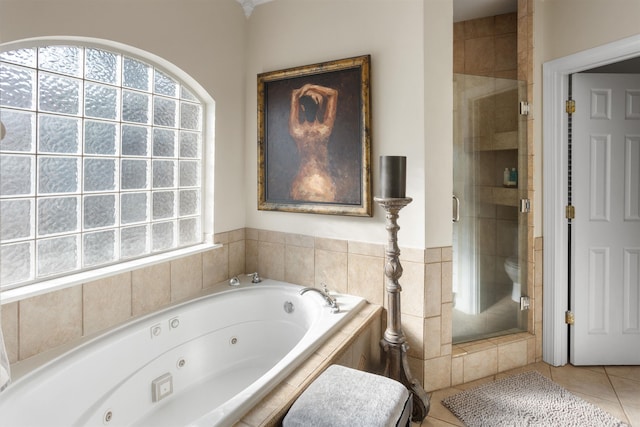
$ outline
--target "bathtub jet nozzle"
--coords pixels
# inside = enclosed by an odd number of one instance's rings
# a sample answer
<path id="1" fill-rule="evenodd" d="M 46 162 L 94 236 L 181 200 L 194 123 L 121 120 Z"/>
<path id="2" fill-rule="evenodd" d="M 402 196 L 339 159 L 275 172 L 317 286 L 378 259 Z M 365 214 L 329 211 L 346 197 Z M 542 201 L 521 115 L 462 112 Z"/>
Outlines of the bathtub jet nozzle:
<path id="1" fill-rule="evenodd" d="M 326 291 L 311 287 L 306 287 L 299 291 L 300 295 L 302 295 L 309 291 L 315 292 L 322 296 L 325 301 L 330 308 L 332 313 L 337 313 L 340 311 L 339 307 L 335 298 L 334 298 Z"/>

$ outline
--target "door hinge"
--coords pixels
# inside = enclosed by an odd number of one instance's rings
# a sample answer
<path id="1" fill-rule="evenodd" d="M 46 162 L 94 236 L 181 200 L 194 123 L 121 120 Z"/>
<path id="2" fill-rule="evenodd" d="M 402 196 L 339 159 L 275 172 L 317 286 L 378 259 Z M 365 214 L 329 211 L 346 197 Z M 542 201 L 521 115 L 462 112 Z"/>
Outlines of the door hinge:
<path id="1" fill-rule="evenodd" d="M 527 296 L 521 296 L 520 299 L 520 309 L 521 311 L 525 311 L 529 309 L 530 307 L 530 298 Z"/>
<path id="2" fill-rule="evenodd" d="M 565 208 L 565 217 L 570 220 L 575 219 L 575 207 L 572 205 L 567 205 Z"/>
<path id="3" fill-rule="evenodd" d="M 520 212 L 523 213 L 529 213 L 531 209 L 531 204 L 530 199 L 524 198 L 526 199 L 520 199 Z"/>
<path id="4" fill-rule="evenodd" d="M 576 106 L 575 101 L 575 100 L 570 99 L 566 101 L 565 105 L 565 109 L 567 114 L 571 114 L 575 113 Z"/>
<path id="5" fill-rule="evenodd" d="M 529 103 L 525 101 L 521 101 L 519 104 L 519 114 L 522 115 L 526 116 L 529 115 L 530 111 L 530 105 Z"/>
<path id="6" fill-rule="evenodd" d="M 568 309 L 565 313 L 565 323 L 569 325 L 574 325 L 575 321 L 575 317 L 573 312 L 569 310 Z"/>

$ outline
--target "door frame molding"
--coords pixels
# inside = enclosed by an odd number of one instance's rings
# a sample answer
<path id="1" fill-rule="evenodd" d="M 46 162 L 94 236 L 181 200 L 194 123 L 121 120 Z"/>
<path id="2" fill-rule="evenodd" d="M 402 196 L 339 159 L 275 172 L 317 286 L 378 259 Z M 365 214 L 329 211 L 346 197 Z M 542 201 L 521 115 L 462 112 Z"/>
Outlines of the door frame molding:
<path id="1" fill-rule="evenodd" d="M 565 217 L 565 206 L 567 199 L 567 146 L 567 115 L 564 110 L 565 101 L 568 96 L 568 78 L 570 74 L 640 56 L 640 34 L 550 61 L 543 64 L 543 178 L 543 310 L 543 360 L 551 365 L 560 366 L 568 363 L 568 352 L 569 340 L 565 318 L 565 312 L 568 307 L 568 291 L 567 279 L 570 266 L 565 262 L 568 248 L 568 229 Z"/>

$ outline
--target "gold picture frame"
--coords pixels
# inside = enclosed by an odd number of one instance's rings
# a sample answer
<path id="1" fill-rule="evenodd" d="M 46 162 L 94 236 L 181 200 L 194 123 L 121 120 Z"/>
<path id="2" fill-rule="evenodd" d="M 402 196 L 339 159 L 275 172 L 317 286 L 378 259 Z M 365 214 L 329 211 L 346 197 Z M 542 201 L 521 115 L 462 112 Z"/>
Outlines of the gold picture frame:
<path id="1" fill-rule="evenodd" d="M 372 216 L 371 176 L 370 154 L 371 146 L 370 115 L 370 54 L 356 57 L 263 73 L 257 75 L 258 99 L 258 209 L 262 210 L 354 216 Z"/>

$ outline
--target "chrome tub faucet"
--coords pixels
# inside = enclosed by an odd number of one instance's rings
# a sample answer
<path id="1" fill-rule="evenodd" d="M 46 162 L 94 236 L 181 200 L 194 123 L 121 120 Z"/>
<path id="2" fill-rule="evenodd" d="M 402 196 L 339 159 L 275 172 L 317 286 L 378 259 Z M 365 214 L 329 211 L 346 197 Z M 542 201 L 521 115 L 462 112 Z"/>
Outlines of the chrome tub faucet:
<path id="1" fill-rule="evenodd" d="M 299 294 L 302 295 L 310 291 L 317 293 L 323 297 L 327 304 L 331 309 L 331 313 L 339 313 L 340 309 L 335 298 L 331 296 L 328 292 L 327 288 L 323 283 L 324 290 L 312 287 L 306 287 L 300 290 Z"/>
<path id="2" fill-rule="evenodd" d="M 254 272 L 252 273 L 246 274 L 252 278 L 251 281 L 253 283 L 260 283 L 262 280 L 258 273 L 259 272 Z"/>

